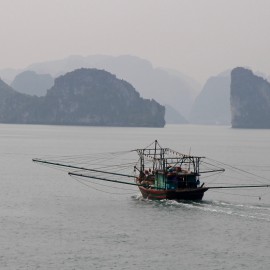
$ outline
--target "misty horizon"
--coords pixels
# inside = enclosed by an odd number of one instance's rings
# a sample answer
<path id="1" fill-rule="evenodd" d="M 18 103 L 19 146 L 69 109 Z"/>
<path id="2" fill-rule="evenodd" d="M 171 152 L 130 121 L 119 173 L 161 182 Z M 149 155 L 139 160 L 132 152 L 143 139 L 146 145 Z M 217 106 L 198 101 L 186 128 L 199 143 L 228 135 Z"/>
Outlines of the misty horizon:
<path id="1" fill-rule="evenodd" d="M 109 55 L 113 56 L 124 55 L 132 55 L 148 60 L 156 67 L 171 68 L 188 75 L 197 80 L 202 84 L 211 76 L 238 66 L 248 67 L 269 75 L 270 65 L 269 61 L 265 61 L 270 43 L 270 39 L 267 34 L 270 21 L 269 15 L 270 2 L 265 0 L 258 1 L 250 0 L 226 1 L 218 1 L 208 0 L 200 2 L 194 0 L 190 1 L 128 1 L 119 0 L 111 1 L 88 1 L 84 0 L 74 1 L 70 0 L 64 1 L 9 1 L 3 0 L 0 19 L 2 41 L 0 54 L 1 58 L 0 69 L 11 68 L 19 69 L 24 68 L 33 63 L 43 62 L 65 58 L 71 55 Z"/>

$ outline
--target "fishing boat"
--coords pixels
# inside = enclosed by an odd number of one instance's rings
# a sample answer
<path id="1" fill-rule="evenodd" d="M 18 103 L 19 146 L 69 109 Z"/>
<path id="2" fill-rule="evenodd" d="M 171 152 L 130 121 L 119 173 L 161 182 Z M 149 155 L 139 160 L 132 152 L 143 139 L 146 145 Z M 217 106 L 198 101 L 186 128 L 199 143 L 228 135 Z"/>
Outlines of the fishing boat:
<path id="1" fill-rule="evenodd" d="M 158 200 L 168 199 L 171 200 L 202 200 L 204 193 L 209 189 L 200 183 L 200 174 L 205 172 L 200 172 L 200 162 L 204 157 L 182 154 L 169 148 L 162 148 L 156 139 L 153 147 L 150 147 L 137 150 L 140 160 L 140 165 L 138 169 L 139 175 L 136 179 L 136 182 L 144 198 Z M 152 161 L 152 167 L 146 168 L 146 160 Z M 223 172 L 225 169 L 215 169 L 207 172 L 215 172 L 219 171 Z"/>
<path id="2" fill-rule="evenodd" d="M 204 161 L 205 157 L 201 156 L 196 156 L 189 154 L 184 154 L 169 148 L 160 147 L 159 143 L 156 139 L 153 143 L 146 147 L 128 151 L 137 154 L 139 158 L 131 169 L 133 170 L 133 174 L 126 174 L 119 170 L 119 165 L 117 171 L 112 170 L 113 166 L 103 166 L 102 169 L 89 166 L 80 166 L 72 164 L 68 162 L 59 162 L 41 159 L 33 159 L 34 162 L 65 168 L 69 170 L 68 174 L 73 177 L 77 177 L 83 179 L 93 179 L 97 181 L 103 181 L 120 184 L 138 186 L 143 198 L 153 200 L 162 200 L 166 199 L 179 201 L 184 200 L 202 200 L 205 192 L 210 189 L 247 188 L 269 187 L 269 184 L 251 185 L 237 185 L 215 186 L 206 186 L 205 183 L 201 183 L 201 176 L 205 174 L 224 173 L 225 169 L 211 164 Z M 201 164 L 206 165 L 201 169 Z M 98 158 L 96 156 L 95 165 Z M 132 163 L 128 163 L 130 168 Z M 132 182 L 127 180 L 132 178 Z"/>

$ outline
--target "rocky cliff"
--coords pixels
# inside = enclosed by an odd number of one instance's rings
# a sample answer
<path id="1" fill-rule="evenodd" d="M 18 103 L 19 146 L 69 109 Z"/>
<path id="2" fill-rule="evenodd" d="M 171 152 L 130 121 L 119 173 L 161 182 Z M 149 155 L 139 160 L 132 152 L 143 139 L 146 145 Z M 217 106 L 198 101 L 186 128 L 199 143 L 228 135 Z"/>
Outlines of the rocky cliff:
<path id="1" fill-rule="evenodd" d="M 94 69 L 79 69 L 57 78 L 53 87 L 47 93 L 45 97 L 34 97 L 17 92 L 1 81 L 0 88 L 0 121 L 7 123 L 55 124 L 74 125 L 116 126 L 164 127 L 165 123 L 164 118 L 165 108 L 153 100 L 142 99 L 132 85 L 123 80 L 118 79 L 113 75 L 105 71 Z"/>
<path id="2" fill-rule="evenodd" d="M 231 96 L 230 100 L 231 106 L 231 113 L 232 117 L 231 122 L 233 128 L 270 128 L 270 83 L 266 80 L 261 77 L 254 75 L 252 71 L 244 68 L 239 67 L 232 70 L 231 75 Z"/>
<path id="3" fill-rule="evenodd" d="M 153 100 L 142 99 L 132 85 L 123 80 L 118 79 L 113 75 L 108 72 L 95 69 L 79 69 L 60 77 L 55 80 L 55 84 L 48 92 L 44 100 L 45 108 L 51 108 L 43 115 L 48 123 L 67 124 L 94 125 L 109 126 L 152 126 L 163 127 L 165 123 L 164 118 L 165 108 Z"/>

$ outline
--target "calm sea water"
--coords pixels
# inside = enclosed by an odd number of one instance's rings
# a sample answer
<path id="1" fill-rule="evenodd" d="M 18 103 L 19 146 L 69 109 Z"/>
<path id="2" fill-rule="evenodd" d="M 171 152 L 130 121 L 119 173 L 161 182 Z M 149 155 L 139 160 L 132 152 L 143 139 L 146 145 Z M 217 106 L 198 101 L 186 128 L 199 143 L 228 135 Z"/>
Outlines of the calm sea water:
<path id="1" fill-rule="evenodd" d="M 246 190 L 208 191 L 201 203 L 167 201 L 157 202 L 143 200 L 135 187 L 124 190 L 95 185 L 84 185 L 69 177 L 66 172 L 57 170 L 36 164 L 31 161 L 33 157 L 83 155 L 91 153 L 127 150 L 145 146 L 157 139 L 164 146 L 181 151 L 201 155 L 233 165 L 270 179 L 270 130 L 244 130 L 227 127 L 180 125 L 167 126 L 163 129 L 132 128 L 71 127 L 61 126 L 0 125 L 0 166 L 1 170 L 0 189 L 0 269 L 175 269 L 269 269 L 270 263 L 269 253 L 270 223 L 270 189 Z M 265 183 L 270 181 L 246 175 L 227 173 L 203 180 L 209 184 L 224 183 Z"/>

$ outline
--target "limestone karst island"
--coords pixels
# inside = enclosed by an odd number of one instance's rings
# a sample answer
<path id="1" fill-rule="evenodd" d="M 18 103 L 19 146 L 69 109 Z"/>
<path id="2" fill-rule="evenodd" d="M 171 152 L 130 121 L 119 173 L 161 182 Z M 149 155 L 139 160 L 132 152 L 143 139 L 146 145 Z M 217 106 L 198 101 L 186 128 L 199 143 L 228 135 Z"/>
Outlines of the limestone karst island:
<path id="1" fill-rule="evenodd" d="M 231 123 L 233 128 L 253 128 L 270 129 L 270 83 L 265 79 L 261 77 L 256 75 L 250 70 L 243 68 L 238 68 L 232 69 L 231 76 L 231 91 L 230 95 L 231 109 Z"/>
<path id="2" fill-rule="evenodd" d="M 153 100 L 141 98 L 139 94 L 132 85 L 125 81 L 116 78 L 116 76 L 103 70 L 91 69 L 82 68 L 66 74 L 55 79 L 54 85 L 48 90 L 46 95 L 42 97 L 32 96 L 20 93 L 16 91 L 2 81 L 0 81 L 0 122 L 7 123 L 42 124 L 73 125 L 104 126 L 150 127 L 164 127 L 165 123 L 164 117 L 165 113 L 165 107 Z"/>

